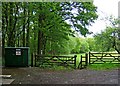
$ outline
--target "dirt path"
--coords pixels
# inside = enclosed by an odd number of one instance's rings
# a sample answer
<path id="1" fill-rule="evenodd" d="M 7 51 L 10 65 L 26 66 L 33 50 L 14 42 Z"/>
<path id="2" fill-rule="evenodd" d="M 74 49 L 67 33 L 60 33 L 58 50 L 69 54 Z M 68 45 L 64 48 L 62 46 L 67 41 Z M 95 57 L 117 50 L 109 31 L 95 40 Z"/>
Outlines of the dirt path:
<path id="1" fill-rule="evenodd" d="M 118 84 L 118 69 L 110 70 L 99 71 L 87 69 L 66 71 L 66 70 L 59 71 L 47 70 L 43 70 L 39 68 L 35 68 L 36 67 L 32 68 L 3 68 L 3 74 L 11 74 L 13 79 L 15 79 L 15 81 L 11 84 Z"/>

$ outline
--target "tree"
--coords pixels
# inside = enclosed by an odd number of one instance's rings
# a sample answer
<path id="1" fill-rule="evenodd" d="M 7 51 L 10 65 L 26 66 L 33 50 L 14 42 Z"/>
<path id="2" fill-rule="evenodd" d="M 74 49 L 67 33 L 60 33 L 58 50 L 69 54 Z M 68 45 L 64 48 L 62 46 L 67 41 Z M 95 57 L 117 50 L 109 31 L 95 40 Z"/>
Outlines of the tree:
<path id="1" fill-rule="evenodd" d="M 76 53 L 76 54 L 80 53 L 84 53 L 89 51 L 89 45 L 85 38 L 74 37 L 72 40 L 74 41 L 74 45 L 73 43 L 74 46 L 71 51 L 71 53 Z"/>
<path id="2" fill-rule="evenodd" d="M 105 19 L 109 20 L 110 23 L 112 28 L 114 28 L 113 35 L 113 47 L 119 54 L 120 52 L 120 45 L 119 47 L 120 43 L 120 27 L 117 27 L 117 25 L 120 26 L 120 19 L 119 18 L 115 18 L 112 16 L 109 17 Z"/>
<path id="3" fill-rule="evenodd" d="M 88 34 L 87 25 L 89 25 L 97 18 L 96 9 L 92 2 L 88 3 L 76 2 L 61 2 L 63 3 L 57 2 L 52 2 L 46 3 L 48 2 L 41 3 L 43 2 L 38 3 L 34 2 L 2 2 L 2 34 L 2 38 L 3 43 L 2 46 L 5 47 L 5 46 L 9 47 L 13 47 L 28 46 L 32 49 L 34 49 L 30 51 L 34 52 L 38 51 L 38 54 L 41 54 L 41 49 L 43 52 L 43 54 L 45 54 L 47 50 L 47 43 L 52 43 L 56 44 L 52 46 L 59 45 L 58 49 L 62 51 L 62 49 L 60 48 L 66 49 L 68 50 L 67 46 L 69 46 L 69 43 L 66 41 L 70 41 L 69 38 L 69 36 L 73 35 L 74 33 L 71 29 L 71 27 L 74 27 L 76 31 L 79 30 L 84 36 L 87 32 Z M 66 23 L 66 20 L 69 20 L 73 23 L 71 24 Z M 76 14 L 72 12 L 74 9 L 78 11 L 77 12 Z"/>
<path id="4" fill-rule="evenodd" d="M 37 13 L 36 11 L 36 15 L 38 15 L 38 25 L 39 29 L 38 34 L 38 54 L 41 54 L 41 50 L 42 51 L 44 55 L 45 53 L 46 44 L 47 40 L 56 41 L 61 41 L 61 38 L 65 38 L 66 39 L 70 31 L 70 28 L 69 30 L 66 28 L 69 28 L 69 25 L 64 22 L 61 16 L 58 15 L 59 10 L 58 9 L 54 9 L 60 4 L 58 3 L 38 3 L 39 9 Z"/>
<path id="5" fill-rule="evenodd" d="M 72 23 L 70 23 L 72 27 L 74 27 L 75 30 L 79 32 L 83 35 L 86 36 L 84 35 L 91 33 L 89 32 L 87 27 L 93 23 L 96 18 L 97 20 L 98 15 L 96 13 L 97 9 L 94 5 L 93 2 L 74 2 L 68 3 L 70 2 L 64 3 L 65 2 L 61 3 L 62 9 L 62 13 L 60 14 L 62 14 L 64 19 L 69 21 Z"/>
<path id="6" fill-rule="evenodd" d="M 27 30 L 26 25 L 27 27 L 26 23 L 27 17 L 28 19 L 27 10 L 26 11 L 27 7 L 26 3 L 14 2 L 2 2 L 2 15 L 3 13 L 2 18 L 3 24 L 2 22 L 3 28 L 3 36 L 4 34 L 3 38 L 6 42 L 6 43 L 5 45 L 10 47 L 21 46 L 25 46 L 25 41 L 26 43 L 25 39 L 25 35 L 26 33 L 25 31 Z"/>
<path id="7" fill-rule="evenodd" d="M 114 36 L 113 38 L 112 34 L 115 30 L 116 28 L 107 27 L 106 29 L 99 34 L 97 34 L 94 36 L 96 45 L 97 50 L 96 48 L 96 50 L 104 52 L 111 51 L 109 50 L 113 50 L 115 44 L 114 41 Z M 100 50 L 98 50 L 98 49 L 99 49 Z"/>
<path id="8" fill-rule="evenodd" d="M 120 29 L 118 27 L 117 29 L 113 31 L 113 47 L 120 55 Z"/>
<path id="9" fill-rule="evenodd" d="M 72 42 L 74 46 L 71 51 L 71 53 L 76 53 L 76 54 L 80 53 L 81 42 L 79 37 L 73 37 L 72 40 L 74 42 Z"/>
<path id="10" fill-rule="evenodd" d="M 88 43 L 89 47 L 89 51 L 96 51 L 95 48 L 97 49 L 96 46 L 94 37 L 92 38 L 86 38 L 86 42 Z"/>

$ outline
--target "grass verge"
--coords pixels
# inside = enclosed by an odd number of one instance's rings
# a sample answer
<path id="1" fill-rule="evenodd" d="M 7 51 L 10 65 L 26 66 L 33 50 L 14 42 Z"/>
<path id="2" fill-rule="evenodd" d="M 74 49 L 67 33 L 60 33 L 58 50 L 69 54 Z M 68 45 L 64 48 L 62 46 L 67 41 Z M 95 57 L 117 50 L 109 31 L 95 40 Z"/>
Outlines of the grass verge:
<path id="1" fill-rule="evenodd" d="M 43 69 L 54 70 L 65 70 L 69 71 L 74 69 L 75 68 L 61 66 L 54 65 L 52 66 L 48 66 L 42 65 L 44 66 L 39 67 Z"/>
<path id="2" fill-rule="evenodd" d="M 116 69 L 120 67 L 120 64 L 107 63 L 102 63 L 104 64 L 92 64 L 87 67 L 88 69 L 99 70 L 109 70 Z"/>

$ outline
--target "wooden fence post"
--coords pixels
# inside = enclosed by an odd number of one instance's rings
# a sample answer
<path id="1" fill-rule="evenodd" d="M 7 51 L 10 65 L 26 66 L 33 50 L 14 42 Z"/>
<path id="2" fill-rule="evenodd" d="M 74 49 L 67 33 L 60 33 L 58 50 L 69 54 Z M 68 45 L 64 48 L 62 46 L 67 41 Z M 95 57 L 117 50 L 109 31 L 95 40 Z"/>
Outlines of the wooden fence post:
<path id="1" fill-rule="evenodd" d="M 33 63 L 34 53 L 32 53 L 31 58 L 31 67 L 33 67 Z"/>
<path id="2" fill-rule="evenodd" d="M 90 51 L 89 53 L 89 65 L 90 63 Z"/>
<path id="3" fill-rule="evenodd" d="M 35 55 L 35 68 L 36 66 L 36 61 L 37 55 Z"/>
<path id="4" fill-rule="evenodd" d="M 82 69 L 82 54 L 81 57 L 81 65 L 80 69 Z"/>
<path id="5" fill-rule="evenodd" d="M 76 70 L 76 61 L 77 55 L 75 55 L 74 58 L 75 58 L 74 61 L 74 66 Z"/>
<path id="6" fill-rule="evenodd" d="M 87 52 L 85 56 L 86 60 L 85 61 L 87 62 L 85 63 L 87 67 L 88 65 L 88 56 Z"/>

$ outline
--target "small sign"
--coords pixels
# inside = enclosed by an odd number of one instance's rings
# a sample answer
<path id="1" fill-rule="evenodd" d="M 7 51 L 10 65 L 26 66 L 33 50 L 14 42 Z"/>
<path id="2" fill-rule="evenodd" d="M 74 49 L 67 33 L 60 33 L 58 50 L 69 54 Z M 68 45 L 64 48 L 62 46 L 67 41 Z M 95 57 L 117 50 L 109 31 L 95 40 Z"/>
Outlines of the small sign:
<path id="1" fill-rule="evenodd" d="M 21 55 L 21 49 L 16 49 L 16 55 Z"/>

